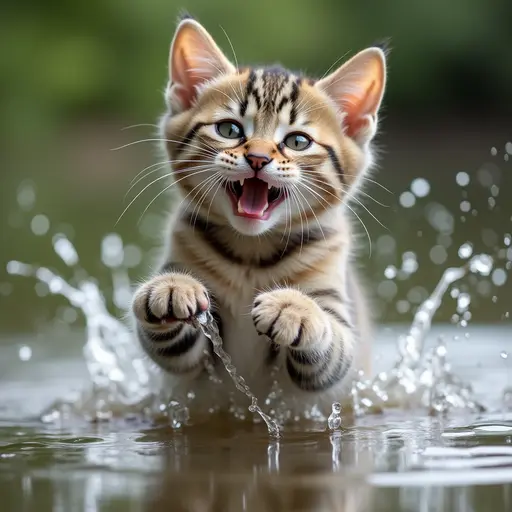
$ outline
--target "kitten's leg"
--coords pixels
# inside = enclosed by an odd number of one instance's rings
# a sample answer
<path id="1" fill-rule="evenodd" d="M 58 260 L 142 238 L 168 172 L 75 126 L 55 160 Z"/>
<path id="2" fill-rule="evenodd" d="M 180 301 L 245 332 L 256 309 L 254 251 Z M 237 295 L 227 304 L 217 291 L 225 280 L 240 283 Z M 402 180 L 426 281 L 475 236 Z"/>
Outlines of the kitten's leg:
<path id="1" fill-rule="evenodd" d="M 146 353 L 161 367 L 167 371 L 178 374 L 193 374 L 201 369 L 205 349 L 208 345 L 208 341 L 203 334 L 189 323 L 193 317 L 209 308 L 210 304 L 207 290 L 199 281 L 187 274 L 175 271 L 168 264 L 162 272 L 141 286 L 135 293 L 132 305 L 132 310 L 136 320 L 136 329 L 139 340 Z"/>
<path id="2" fill-rule="evenodd" d="M 285 288 L 261 294 L 256 297 L 252 311 L 252 317 L 257 331 L 268 336 L 272 342 L 286 350 L 286 367 L 292 381 L 304 391 L 320 392 L 332 387 L 341 382 L 351 365 L 354 341 L 354 329 L 351 324 L 348 310 L 344 304 L 340 293 L 334 289 L 324 289 L 307 293 L 294 289 Z"/>

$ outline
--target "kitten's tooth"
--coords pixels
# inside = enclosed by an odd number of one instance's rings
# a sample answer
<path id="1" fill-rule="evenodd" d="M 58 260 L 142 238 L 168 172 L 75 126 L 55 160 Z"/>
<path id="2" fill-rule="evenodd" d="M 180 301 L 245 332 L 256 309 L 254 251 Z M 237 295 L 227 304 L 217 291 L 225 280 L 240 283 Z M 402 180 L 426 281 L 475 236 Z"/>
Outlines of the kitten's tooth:
<path id="1" fill-rule="evenodd" d="M 238 213 L 244 213 L 244 211 L 241 205 L 241 203 L 242 202 L 238 201 Z"/>
<path id="2" fill-rule="evenodd" d="M 269 182 L 268 184 L 268 189 L 269 191 L 272 187 L 272 186 Z"/>
<path id="3" fill-rule="evenodd" d="M 268 208 L 269 206 L 268 202 L 267 202 L 263 210 L 264 213 Z"/>
<path id="4" fill-rule="evenodd" d="M 243 187 L 245 179 L 245 178 L 239 180 L 241 186 Z"/>

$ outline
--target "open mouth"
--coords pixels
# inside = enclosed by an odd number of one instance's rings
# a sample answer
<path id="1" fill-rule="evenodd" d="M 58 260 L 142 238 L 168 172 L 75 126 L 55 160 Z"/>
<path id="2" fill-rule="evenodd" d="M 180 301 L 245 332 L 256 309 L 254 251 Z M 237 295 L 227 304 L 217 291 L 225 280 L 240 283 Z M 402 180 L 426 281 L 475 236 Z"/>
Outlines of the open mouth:
<path id="1" fill-rule="evenodd" d="M 271 213 L 285 198 L 285 190 L 272 186 L 266 182 L 257 178 L 250 178 L 229 182 L 226 189 L 230 197 L 235 215 L 252 219 L 265 220 L 269 218 Z"/>

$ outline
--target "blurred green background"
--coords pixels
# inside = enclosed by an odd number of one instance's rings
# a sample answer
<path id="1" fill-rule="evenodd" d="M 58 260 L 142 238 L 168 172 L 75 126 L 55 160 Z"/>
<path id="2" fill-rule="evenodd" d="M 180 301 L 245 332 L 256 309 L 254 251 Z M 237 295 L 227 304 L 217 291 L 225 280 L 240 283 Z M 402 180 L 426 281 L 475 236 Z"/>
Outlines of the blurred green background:
<path id="1" fill-rule="evenodd" d="M 37 296 L 46 293 L 31 281 L 6 275 L 5 262 L 15 259 L 47 265 L 71 276 L 51 250 L 51 234 L 66 232 L 76 245 L 83 265 L 109 293 L 111 278 L 99 259 L 102 236 L 117 231 L 127 243 L 141 246 L 142 263 L 130 272 L 134 280 L 148 272 L 165 210 L 166 197 L 159 197 L 139 224 L 139 218 L 149 202 L 164 186 L 156 183 L 137 200 L 116 226 L 116 221 L 128 203 L 150 180 L 142 182 L 124 198 L 133 176 L 159 158 L 152 143 L 140 143 L 115 152 L 112 148 L 154 136 L 154 127 L 134 125 L 155 123 L 163 108 L 162 92 L 167 79 L 167 56 L 178 13 L 185 8 L 206 26 L 229 56 L 230 47 L 222 28 L 229 34 L 240 64 L 276 62 L 320 76 L 342 55 L 349 55 L 384 38 L 391 38 L 388 88 L 381 124 L 379 170 L 372 177 L 392 193 L 371 182 L 365 192 L 387 206 L 381 206 L 364 195 L 359 198 L 386 230 L 360 204 L 353 205 L 373 239 L 371 255 L 362 228 L 360 259 L 381 322 L 409 322 L 418 303 L 431 291 L 448 265 L 461 263 L 457 249 L 468 239 L 476 250 L 491 253 L 501 274 L 478 280 L 466 279 L 461 287 L 472 293 L 472 321 L 501 322 L 512 299 L 510 281 L 502 282 L 512 259 L 505 235 L 512 230 L 510 205 L 512 142 L 512 2 L 508 0 L 353 1 L 339 0 L 261 0 L 257 2 L 141 0 L 3 1 L 0 27 L 0 330 L 5 331 L 39 331 L 51 321 L 61 326 L 73 320 L 61 299 Z M 449 322 L 456 309 L 455 299 L 449 296 L 436 319 Z M 424 196 L 424 182 L 415 182 L 416 198 L 409 189 L 416 178 L 427 180 L 431 190 Z M 464 175 L 469 174 L 469 184 L 463 187 Z"/>

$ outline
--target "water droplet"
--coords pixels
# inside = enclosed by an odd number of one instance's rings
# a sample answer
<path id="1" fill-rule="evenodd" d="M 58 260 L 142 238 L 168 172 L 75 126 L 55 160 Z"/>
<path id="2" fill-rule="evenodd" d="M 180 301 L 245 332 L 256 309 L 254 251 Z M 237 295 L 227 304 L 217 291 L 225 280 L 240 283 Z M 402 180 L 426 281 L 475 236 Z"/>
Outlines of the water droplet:
<path id="1" fill-rule="evenodd" d="M 417 178 L 412 181 L 411 186 L 411 190 L 413 194 L 417 197 L 422 198 L 420 197 L 425 197 L 429 194 L 430 190 L 430 184 L 426 179 L 422 178 Z"/>
<path id="2" fill-rule="evenodd" d="M 438 203 L 429 203 L 425 208 L 426 217 L 431 226 L 437 231 L 441 233 L 449 234 L 453 234 L 454 224 L 454 218 L 451 212 L 446 208 L 442 205 Z"/>
<path id="3" fill-rule="evenodd" d="M 500 354 L 500 357 L 503 359 L 507 359 L 508 357 L 508 353 L 506 351 L 502 351 Z"/>
<path id="4" fill-rule="evenodd" d="M 61 233 L 59 233 L 54 236 L 52 241 L 53 243 L 54 250 L 59 257 L 69 266 L 73 266 L 77 264 L 79 260 L 77 251 L 73 245 L 65 235 Z"/>
<path id="5" fill-rule="evenodd" d="M 491 272 L 494 264 L 493 259 L 490 255 L 483 254 L 479 254 L 474 256 L 470 261 L 469 266 L 471 272 L 479 274 L 483 276 L 488 276 Z"/>
<path id="6" fill-rule="evenodd" d="M 390 266 L 387 266 L 384 272 L 384 276 L 388 279 L 393 279 L 396 277 L 397 271 L 396 267 L 392 265 L 388 265 Z"/>
<path id="7" fill-rule="evenodd" d="M 36 198 L 36 194 L 35 185 L 30 181 L 24 181 L 19 185 L 17 192 L 17 201 L 21 209 L 25 211 L 30 211 L 33 207 L 35 203 Z"/>
<path id="8" fill-rule="evenodd" d="M 393 254 L 396 250 L 396 242 L 394 238 L 390 235 L 385 234 L 378 237 L 376 244 L 377 252 L 381 254 Z"/>
<path id="9" fill-rule="evenodd" d="M 491 154 L 491 156 L 496 156 L 498 152 L 496 147 L 492 147 L 490 152 Z"/>
<path id="10" fill-rule="evenodd" d="M 469 306 L 471 302 L 471 298 L 469 294 L 465 293 L 460 293 L 458 297 L 457 298 L 457 311 L 460 313 L 464 312 Z"/>
<path id="11" fill-rule="evenodd" d="M 504 269 L 498 268 L 493 271 L 492 276 L 491 278 L 493 283 L 497 286 L 503 286 L 506 282 L 507 278 L 507 274 Z"/>
<path id="12" fill-rule="evenodd" d="M 333 430 L 339 428 L 341 424 L 341 419 L 340 415 L 341 411 L 341 404 L 338 402 L 334 402 L 332 405 L 332 411 L 328 419 L 328 425 L 329 429 Z"/>
<path id="13" fill-rule="evenodd" d="M 470 182 L 470 178 L 469 174 L 463 171 L 457 173 L 456 178 L 456 182 L 459 186 L 463 187 L 467 186 Z"/>
<path id="14" fill-rule="evenodd" d="M 381 297 L 389 300 L 396 296 L 398 288 L 395 282 L 391 281 L 383 281 L 377 285 L 377 294 Z"/>
<path id="15" fill-rule="evenodd" d="M 416 258 L 416 254 L 411 251 L 407 251 L 402 256 L 402 266 L 401 270 L 408 275 L 412 274 L 416 272 L 419 266 Z"/>
<path id="16" fill-rule="evenodd" d="M 512 141 L 511 143 L 510 141 L 505 144 L 505 150 L 508 154 L 512 155 Z"/>
<path id="17" fill-rule="evenodd" d="M 410 208 L 414 206 L 416 202 L 416 198 L 413 193 L 409 192 L 410 191 L 405 191 L 400 195 L 399 200 L 401 206 L 405 208 Z"/>
<path id="18" fill-rule="evenodd" d="M 396 304 L 396 308 L 398 313 L 403 314 L 407 313 L 410 309 L 410 303 L 406 300 L 398 300 Z"/>
<path id="19" fill-rule="evenodd" d="M 137 267 L 141 263 L 142 259 L 142 253 L 141 249 L 137 246 L 130 244 L 124 248 L 124 259 L 123 263 L 126 268 L 132 268 Z"/>
<path id="20" fill-rule="evenodd" d="M 101 248 L 101 255 L 102 261 L 104 265 L 111 268 L 115 268 L 121 266 L 123 262 L 124 258 L 123 243 L 121 237 L 117 234 L 113 233 L 105 236 L 102 241 Z"/>
<path id="21" fill-rule="evenodd" d="M 28 346 L 24 345 L 19 348 L 19 359 L 22 361 L 28 361 L 31 359 L 32 355 L 32 349 Z"/>
<path id="22" fill-rule="evenodd" d="M 469 201 L 465 200 L 460 203 L 460 210 L 466 213 L 470 211 L 471 209 L 471 204 Z"/>
<path id="23" fill-rule="evenodd" d="M 31 222 L 31 230 L 35 235 L 40 236 L 45 235 L 49 231 L 50 227 L 50 223 L 48 218 L 45 215 L 39 214 L 34 216 Z"/>
<path id="24" fill-rule="evenodd" d="M 432 262 L 439 265 L 444 263 L 446 261 L 447 257 L 447 252 L 444 246 L 439 245 L 435 245 L 437 246 L 432 247 L 429 254 L 430 258 Z"/>
<path id="25" fill-rule="evenodd" d="M 458 254 L 461 259 L 467 259 L 472 255 L 473 251 L 473 247 L 471 243 L 470 242 L 466 242 L 459 247 Z"/>

